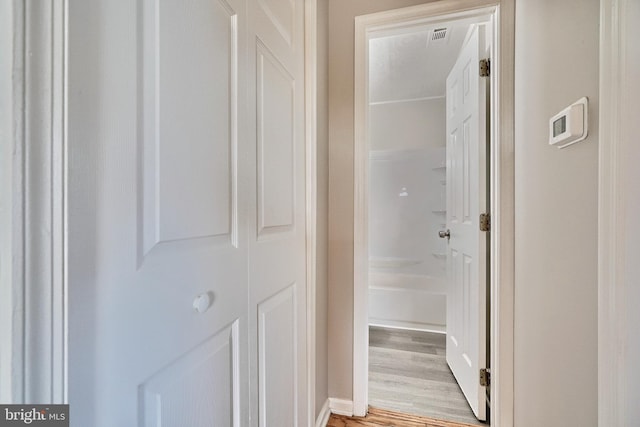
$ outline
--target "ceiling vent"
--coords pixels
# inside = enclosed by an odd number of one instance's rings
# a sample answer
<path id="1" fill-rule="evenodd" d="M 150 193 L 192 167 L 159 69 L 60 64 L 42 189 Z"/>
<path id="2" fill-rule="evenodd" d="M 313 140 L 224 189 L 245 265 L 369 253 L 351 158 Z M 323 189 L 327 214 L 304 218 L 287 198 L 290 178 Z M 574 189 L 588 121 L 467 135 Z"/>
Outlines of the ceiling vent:
<path id="1" fill-rule="evenodd" d="M 436 28 L 438 29 L 434 29 L 431 36 L 430 41 L 436 41 L 443 40 L 446 38 L 447 32 L 447 28 Z"/>

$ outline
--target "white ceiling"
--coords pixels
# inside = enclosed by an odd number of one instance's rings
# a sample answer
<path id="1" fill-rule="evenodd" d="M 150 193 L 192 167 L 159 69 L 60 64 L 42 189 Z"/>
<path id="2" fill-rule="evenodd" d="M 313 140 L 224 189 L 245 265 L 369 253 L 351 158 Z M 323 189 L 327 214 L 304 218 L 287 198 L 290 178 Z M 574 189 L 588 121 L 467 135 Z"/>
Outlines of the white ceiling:
<path id="1" fill-rule="evenodd" d="M 369 51 L 369 66 L 370 102 L 394 101 L 439 96 L 444 96 L 446 78 L 457 58 L 470 26 L 475 20 L 468 19 L 436 24 L 394 34 L 384 33 L 370 40 Z M 447 28 L 446 38 L 439 40 L 429 40 L 434 29 Z"/>

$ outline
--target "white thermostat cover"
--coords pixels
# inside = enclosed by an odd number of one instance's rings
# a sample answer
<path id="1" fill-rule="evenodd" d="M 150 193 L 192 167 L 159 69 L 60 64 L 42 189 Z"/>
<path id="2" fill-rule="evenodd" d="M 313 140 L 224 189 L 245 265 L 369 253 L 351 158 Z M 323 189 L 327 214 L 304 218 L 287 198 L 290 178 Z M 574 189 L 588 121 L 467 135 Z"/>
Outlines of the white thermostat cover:
<path id="1" fill-rule="evenodd" d="M 588 101 L 586 97 L 583 97 L 551 118 L 549 122 L 549 144 L 561 149 L 583 140 L 588 136 Z"/>

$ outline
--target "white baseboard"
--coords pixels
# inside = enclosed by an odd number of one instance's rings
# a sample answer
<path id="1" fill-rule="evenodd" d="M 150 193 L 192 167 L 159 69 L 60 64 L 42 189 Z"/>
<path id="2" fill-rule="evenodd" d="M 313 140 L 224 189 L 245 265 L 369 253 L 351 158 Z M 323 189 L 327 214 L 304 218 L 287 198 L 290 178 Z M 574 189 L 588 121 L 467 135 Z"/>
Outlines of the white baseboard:
<path id="1" fill-rule="evenodd" d="M 349 400 L 333 398 L 329 398 L 329 406 L 331 413 L 339 415 L 347 416 L 352 417 L 353 415 L 353 401 Z"/>
<path id="2" fill-rule="evenodd" d="M 413 322 L 399 321 L 384 319 L 369 318 L 369 326 L 374 326 L 395 329 L 411 330 L 416 331 L 439 333 L 443 334 L 446 333 L 446 326 L 440 325 L 420 323 Z"/>
<path id="3" fill-rule="evenodd" d="M 327 399 L 321 409 L 316 420 L 316 422 L 315 426 L 318 427 L 326 427 L 327 424 L 329 420 L 330 415 L 331 415 L 330 405 L 330 401 L 331 400 Z"/>

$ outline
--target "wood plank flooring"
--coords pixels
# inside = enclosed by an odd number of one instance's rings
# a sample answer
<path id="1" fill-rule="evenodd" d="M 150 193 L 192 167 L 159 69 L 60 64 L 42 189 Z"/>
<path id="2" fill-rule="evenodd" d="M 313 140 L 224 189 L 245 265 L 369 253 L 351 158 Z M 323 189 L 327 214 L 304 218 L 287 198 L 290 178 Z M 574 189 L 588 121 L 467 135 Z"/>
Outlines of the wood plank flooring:
<path id="1" fill-rule="evenodd" d="M 371 407 L 437 419 L 482 426 L 487 426 L 476 419 L 446 362 L 445 355 L 446 336 L 442 334 L 375 327 L 369 327 L 369 403 Z M 434 424 L 439 426 L 456 424 Z M 421 426 L 425 424 L 415 424 Z"/>
<path id="2" fill-rule="evenodd" d="M 472 425 L 468 424 L 438 420 L 426 417 L 405 414 L 371 407 L 366 417 L 349 417 L 332 414 L 328 422 L 327 427 L 468 427 Z"/>

